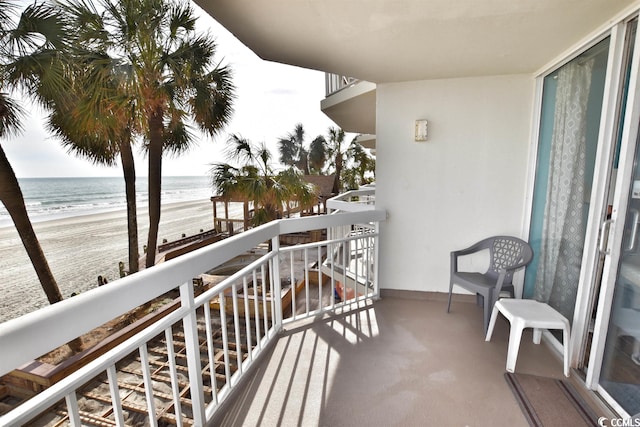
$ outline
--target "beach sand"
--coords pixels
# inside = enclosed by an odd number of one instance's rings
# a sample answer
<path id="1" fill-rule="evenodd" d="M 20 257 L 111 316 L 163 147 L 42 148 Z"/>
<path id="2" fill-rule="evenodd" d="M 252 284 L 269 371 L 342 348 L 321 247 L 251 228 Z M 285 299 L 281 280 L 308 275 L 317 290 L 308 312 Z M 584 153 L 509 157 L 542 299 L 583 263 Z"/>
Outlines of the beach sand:
<path id="1" fill-rule="evenodd" d="M 97 287 L 97 277 L 101 275 L 111 281 L 119 278 L 118 262 L 128 262 L 126 210 L 88 215 L 35 223 L 34 228 L 64 298 Z M 0 228 L 0 301 L 0 322 L 23 315 L 49 304 L 14 226 Z M 208 200 L 163 205 L 159 230 L 159 244 L 164 239 L 171 241 L 179 239 L 183 233 L 189 236 L 213 228 L 212 203 Z M 138 208 L 138 221 L 140 252 L 147 239 L 148 215 L 146 208 Z"/>

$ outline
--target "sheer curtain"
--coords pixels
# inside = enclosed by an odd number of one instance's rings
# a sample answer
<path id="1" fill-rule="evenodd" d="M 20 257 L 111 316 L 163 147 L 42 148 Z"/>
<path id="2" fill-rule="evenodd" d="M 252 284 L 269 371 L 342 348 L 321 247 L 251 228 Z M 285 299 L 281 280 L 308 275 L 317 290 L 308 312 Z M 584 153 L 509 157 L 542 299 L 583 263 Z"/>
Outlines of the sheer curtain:
<path id="1" fill-rule="evenodd" d="M 579 59 L 564 66 L 558 73 L 548 186 L 539 261 L 534 291 L 534 299 L 548 303 L 562 313 L 567 319 L 572 319 L 576 299 L 585 234 L 585 199 L 586 125 L 587 107 L 594 59 L 583 61 Z"/>

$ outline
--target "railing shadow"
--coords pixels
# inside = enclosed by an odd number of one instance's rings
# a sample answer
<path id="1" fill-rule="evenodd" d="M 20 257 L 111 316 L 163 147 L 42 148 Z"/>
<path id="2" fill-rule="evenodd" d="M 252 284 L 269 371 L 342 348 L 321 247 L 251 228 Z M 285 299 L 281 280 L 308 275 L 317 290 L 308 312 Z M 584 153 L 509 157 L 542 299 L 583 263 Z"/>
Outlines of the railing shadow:
<path id="1" fill-rule="evenodd" d="M 288 329 L 282 332 L 279 340 L 247 376 L 246 381 L 236 389 L 236 394 L 220 409 L 210 425 L 232 426 L 295 425 L 317 425 L 327 411 L 331 411 L 331 403 L 337 373 L 343 370 L 345 361 L 354 349 L 380 336 L 373 302 L 360 302 L 360 307 L 338 314 L 325 316 L 315 320 L 309 319 L 290 324 Z"/>

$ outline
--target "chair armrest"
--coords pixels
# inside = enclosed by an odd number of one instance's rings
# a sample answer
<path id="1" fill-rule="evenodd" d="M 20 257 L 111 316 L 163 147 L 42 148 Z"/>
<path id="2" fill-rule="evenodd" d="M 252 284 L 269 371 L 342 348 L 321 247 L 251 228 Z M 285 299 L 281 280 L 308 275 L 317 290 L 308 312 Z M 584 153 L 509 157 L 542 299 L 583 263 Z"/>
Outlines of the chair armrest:
<path id="1" fill-rule="evenodd" d="M 451 252 L 452 256 L 455 254 L 457 256 L 462 256 L 471 254 L 477 252 L 481 250 L 486 249 L 486 245 L 484 245 L 485 241 L 481 241 L 476 243 L 469 247 Z"/>
<path id="2" fill-rule="evenodd" d="M 480 241 L 466 248 L 454 251 L 450 253 L 451 260 L 450 265 L 451 266 L 450 271 L 452 274 L 458 271 L 458 266 L 457 257 L 462 256 L 469 255 L 480 251 L 486 249 L 485 241 Z"/>
<path id="3" fill-rule="evenodd" d="M 487 249 L 487 239 L 474 243 L 474 244 L 466 248 L 454 251 L 451 252 L 451 274 L 452 274 L 458 271 L 458 265 L 457 258 L 460 256 L 464 256 L 472 254 Z"/>
<path id="4" fill-rule="evenodd" d="M 457 261 L 458 251 L 452 251 L 450 254 L 450 272 L 452 276 L 458 269 L 458 265 Z"/>

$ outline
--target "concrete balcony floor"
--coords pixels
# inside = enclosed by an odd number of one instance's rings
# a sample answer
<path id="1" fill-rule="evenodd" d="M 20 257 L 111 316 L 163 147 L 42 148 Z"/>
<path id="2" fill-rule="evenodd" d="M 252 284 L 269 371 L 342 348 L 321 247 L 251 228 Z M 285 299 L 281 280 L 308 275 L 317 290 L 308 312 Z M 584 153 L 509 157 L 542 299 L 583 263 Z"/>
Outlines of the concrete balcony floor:
<path id="1" fill-rule="evenodd" d="M 500 315 L 491 343 L 484 342 L 482 323 L 482 310 L 474 304 L 454 299 L 451 314 L 446 314 L 446 301 L 385 297 L 356 311 L 312 321 L 303 321 L 288 325 L 281 338 L 253 369 L 231 400 L 226 401 L 214 425 L 241 426 L 425 426 L 429 425 L 482 426 L 487 425 L 524 426 L 528 425 L 504 378 L 509 325 Z M 544 343 L 535 346 L 529 329 L 523 337 L 515 372 L 558 378 L 563 378 L 561 359 Z"/>

